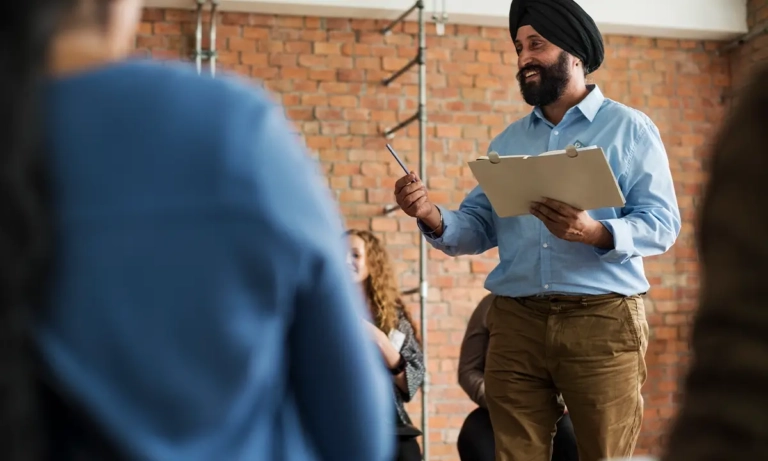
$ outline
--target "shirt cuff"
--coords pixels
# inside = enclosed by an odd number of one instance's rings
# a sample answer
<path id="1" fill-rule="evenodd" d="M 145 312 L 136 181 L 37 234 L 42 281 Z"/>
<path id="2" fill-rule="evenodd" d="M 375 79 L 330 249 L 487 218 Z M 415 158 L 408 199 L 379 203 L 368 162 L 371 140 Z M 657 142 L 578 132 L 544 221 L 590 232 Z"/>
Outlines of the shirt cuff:
<path id="1" fill-rule="evenodd" d="M 456 218 L 450 210 L 446 210 L 439 206 L 436 206 L 441 214 L 442 229 L 443 231 L 440 237 L 434 237 L 434 231 L 421 221 L 417 219 L 417 225 L 419 229 L 425 237 L 427 241 L 438 244 L 444 244 L 448 241 L 450 241 L 450 237 L 455 229 Z"/>
<path id="2" fill-rule="evenodd" d="M 619 218 L 598 221 L 613 235 L 614 248 L 610 250 L 595 248 L 595 252 L 599 255 L 602 260 L 613 263 L 623 264 L 629 260 L 633 251 L 633 242 L 630 228 L 625 220 Z"/>

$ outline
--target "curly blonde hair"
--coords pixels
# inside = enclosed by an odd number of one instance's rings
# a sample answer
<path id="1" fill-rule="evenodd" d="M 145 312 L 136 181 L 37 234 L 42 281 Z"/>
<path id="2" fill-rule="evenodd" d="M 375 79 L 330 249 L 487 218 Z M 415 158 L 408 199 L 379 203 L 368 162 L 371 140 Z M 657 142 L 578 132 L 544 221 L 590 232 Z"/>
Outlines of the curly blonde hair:
<path id="1" fill-rule="evenodd" d="M 381 241 L 370 231 L 353 229 L 346 232 L 346 236 L 356 236 L 364 242 L 367 268 L 369 272 L 369 277 L 363 283 L 372 318 L 379 329 L 386 333 L 397 327 L 399 314 L 402 313 L 413 328 L 416 334 L 416 330 L 411 316 L 400 298 L 398 288 L 388 253 Z"/>

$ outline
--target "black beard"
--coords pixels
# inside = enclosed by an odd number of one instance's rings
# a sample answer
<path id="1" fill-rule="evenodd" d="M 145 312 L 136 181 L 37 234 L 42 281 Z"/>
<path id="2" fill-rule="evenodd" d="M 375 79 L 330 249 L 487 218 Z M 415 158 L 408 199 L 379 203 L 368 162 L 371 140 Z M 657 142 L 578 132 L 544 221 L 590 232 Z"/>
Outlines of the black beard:
<path id="1" fill-rule="evenodd" d="M 557 101 L 563 94 L 570 79 L 568 57 L 566 52 L 562 51 L 555 63 L 546 67 L 535 65 L 530 65 L 525 67 L 518 72 L 517 77 L 520 87 L 522 96 L 527 104 L 540 107 L 547 106 Z M 525 82 L 524 74 L 532 70 L 537 71 L 539 77 L 538 82 Z"/>

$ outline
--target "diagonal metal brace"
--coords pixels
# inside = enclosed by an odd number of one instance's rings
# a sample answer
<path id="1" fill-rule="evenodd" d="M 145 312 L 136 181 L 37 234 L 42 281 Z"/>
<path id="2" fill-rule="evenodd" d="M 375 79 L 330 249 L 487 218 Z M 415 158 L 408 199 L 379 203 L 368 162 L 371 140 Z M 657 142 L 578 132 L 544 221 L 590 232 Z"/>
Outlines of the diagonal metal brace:
<path id="1" fill-rule="evenodd" d="M 417 111 L 416 113 L 404 121 L 400 123 L 394 127 L 384 132 L 383 135 L 388 138 L 401 129 L 418 120 L 420 116 L 420 111 Z"/>
<path id="2" fill-rule="evenodd" d="M 414 5 L 385 27 L 380 32 L 385 35 L 391 32 L 394 27 L 401 22 L 415 10 L 418 8 L 423 8 L 423 0 L 418 0 Z"/>
<path id="3" fill-rule="evenodd" d="M 383 80 L 382 83 L 385 86 L 387 86 L 414 66 L 420 63 L 421 59 L 420 58 L 420 52 L 418 57 L 417 56 L 410 61 L 402 68 L 389 77 Z"/>

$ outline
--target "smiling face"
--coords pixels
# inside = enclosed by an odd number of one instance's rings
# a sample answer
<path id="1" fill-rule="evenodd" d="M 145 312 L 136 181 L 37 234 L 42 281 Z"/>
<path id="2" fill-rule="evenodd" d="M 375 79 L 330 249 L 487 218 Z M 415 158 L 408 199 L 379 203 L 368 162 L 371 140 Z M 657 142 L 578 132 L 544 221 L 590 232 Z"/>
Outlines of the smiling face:
<path id="1" fill-rule="evenodd" d="M 569 84 L 573 70 L 577 67 L 578 60 L 545 39 L 529 25 L 519 27 L 515 43 L 518 54 L 518 65 L 519 71 L 517 76 L 523 98 L 530 106 L 547 106 L 555 102 L 562 96 Z"/>
<path id="2" fill-rule="evenodd" d="M 353 280 L 357 283 L 362 283 L 367 280 L 370 274 L 367 264 L 366 243 L 362 238 L 353 234 L 348 236 L 349 242 L 348 249 L 347 262 L 352 273 Z"/>

